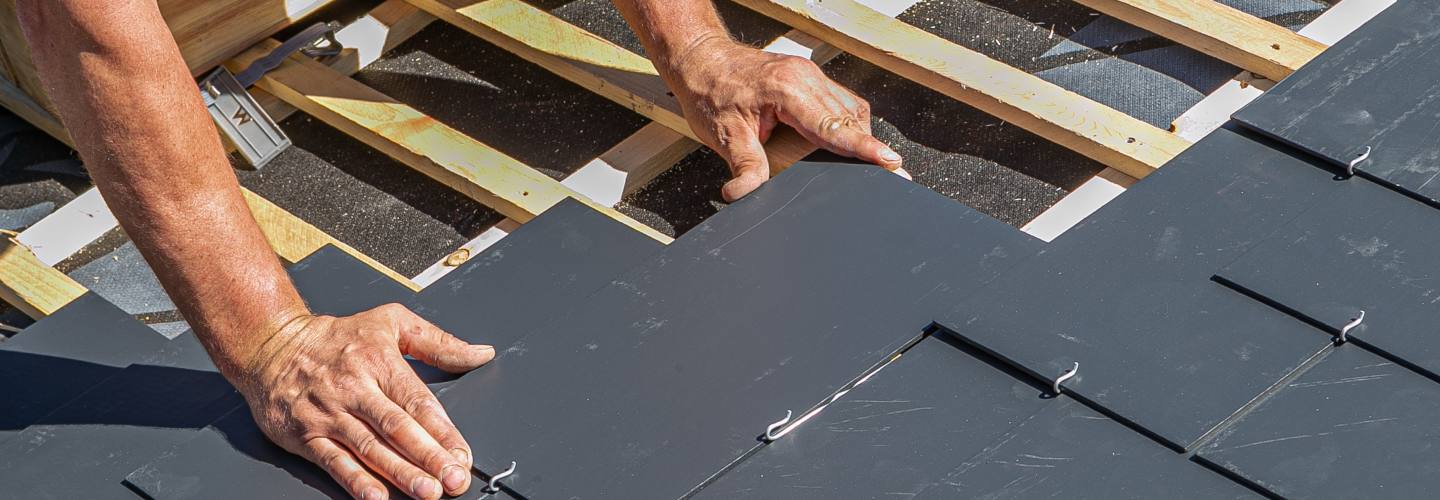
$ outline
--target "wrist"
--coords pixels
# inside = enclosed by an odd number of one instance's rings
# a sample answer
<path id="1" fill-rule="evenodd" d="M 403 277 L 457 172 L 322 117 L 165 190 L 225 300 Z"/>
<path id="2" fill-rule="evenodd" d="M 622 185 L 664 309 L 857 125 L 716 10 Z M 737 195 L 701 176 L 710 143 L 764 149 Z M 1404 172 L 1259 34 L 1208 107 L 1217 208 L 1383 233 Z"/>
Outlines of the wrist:
<path id="1" fill-rule="evenodd" d="M 674 86 L 678 84 L 688 89 L 713 78 L 714 69 L 717 64 L 723 64 L 731 58 L 727 55 L 738 49 L 745 50 L 750 48 L 734 40 L 725 31 L 713 30 L 701 33 L 688 39 L 685 43 L 675 46 L 657 58 L 656 66 L 662 77 Z"/>
<path id="2" fill-rule="evenodd" d="M 305 331 L 317 317 L 311 314 L 307 307 L 302 306 L 287 308 L 271 316 L 261 324 L 247 330 L 244 335 L 233 336 L 231 342 L 210 349 L 217 366 L 225 377 L 238 389 L 245 392 L 259 383 L 268 367 L 268 361 L 275 358 L 277 353 L 284 351 L 287 345 L 296 343 L 299 332 Z"/>

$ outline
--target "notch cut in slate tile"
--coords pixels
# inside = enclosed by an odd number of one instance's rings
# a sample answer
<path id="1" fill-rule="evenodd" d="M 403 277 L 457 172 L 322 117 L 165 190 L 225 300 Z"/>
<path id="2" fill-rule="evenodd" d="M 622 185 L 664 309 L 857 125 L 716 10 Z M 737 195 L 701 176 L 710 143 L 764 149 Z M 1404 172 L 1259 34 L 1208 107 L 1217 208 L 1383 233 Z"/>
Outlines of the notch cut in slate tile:
<path id="1" fill-rule="evenodd" d="M 411 299 L 404 299 L 399 290 L 387 285 L 380 288 L 397 294 L 366 295 L 369 282 L 385 277 L 340 252 L 323 250 L 307 259 L 308 265 L 292 267 L 292 277 L 313 309 L 335 311 L 360 311 L 388 302 L 407 301 L 414 311 L 467 340 L 480 342 L 495 341 L 474 335 L 478 324 L 502 333 L 532 328 L 557 313 L 578 306 L 583 299 L 622 271 L 663 247 L 659 243 L 579 203 L 568 200 L 558 204 Z M 344 491 L 319 468 L 269 442 L 255 424 L 247 408 L 242 406 L 211 426 L 194 439 L 134 471 L 126 481 L 155 499 L 298 498 L 344 498 Z M 450 380 L 427 369 L 428 380 Z M 334 286 L 349 287 L 345 293 L 327 288 Z M 507 498 L 508 491 L 490 497 Z M 472 494 L 479 494 L 478 486 L 472 486 Z M 428 368 L 412 362 L 417 369 Z M 432 384 L 434 390 L 445 384 Z"/>
<path id="2" fill-rule="evenodd" d="M 36 323 L 0 346 L 0 403 L 0 442 L 4 442 L 32 423 L 93 386 L 115 375 L 132 363 L 174 364 L 173 356 L 160 352 L 169 344 L 166 339 L 96 294 L 86 293 L 51 315 Z"/>
<path id="3" fill-rule="evenodd" d="M 1232 131 L 1220 129 L 1051 244 L 1039 256 L 982 290 L 940 322 L 949 330 L 1048 382 L 1079 362 L 1082 367 L 1066 388 L 1163 439 L 1176 449 L 1185 449 L 1330 343 L 1293 319 L 1209 280 L 1213 273 L 1333 191 L 1337 182 L 1313 164 Z"/>
<path id="4" fill-rule="evenodd" d="M 1440 483 L 1440 453 L 1435 452 L 1440 439 L 1440 385 L 1355 346 L 1339 346 L 1309 371 L 1291 382 L 1197 452 L 1199 457 L 1262 485 L 1281 496 L 1300 498 L 1420 498 L 1433 496 Z"/>
<path id="5" fill-rule="evenodd" d="M 1324 158 L 1335 166 L 1344 167 L 1371 147 L 1369 157 L 1356 168 L 1432 200 L 1440 200 L 1440 183 L 1433 182 L 1440 173 L 1440 144 L 1434 140 L 1434 128 L 1440 121 L 1440 72 L 1433 63 L 1440 57 L 1440 6 L 1433 2 L 1400 0 L 1234 115 L 1238 122 Z"/>
<path id="6" fill-rule="evenodd" d="M 1327 202 L 1298 218 L 1295 222 L 1217 274 L 1222 279 L 1298 313 L 1335 334 L 1363 310 L 1366 318 L 1346 336 L 1428 372 L 1430 377 L 1440 379 L 1440 283 L 1440 211 L 1372 183 L 1355 178 L 1339 188 Z"/>
<path id="7" fill-rule="evenodd" d="M 132 365 L 48 415 L 41 418 L 20 434 L 0 446 L 0 484 L 5 484 L 5 495 L 30 499 L 113 498 L 132 495 L 121 483 L 126 474 L 161 452 L 191 437 L 208 423 L 241 399 L 218 373 L 149 365 Z"/>
<path id="8" fill-rule="evenodd" d="M 1001 223 L 928 190 L 871 166 L 801 163 L 690 232 L 655 257 L 592 296 L 583 307 L 523 338 L 489 365 L 467 375 L 441 396 L 453 419 L 475 449 L 477 467 L 488 474 L 517 461 L 521 467 L 507 484 L 534 498 L 680 497 L 756 446 L 765 427 L 792 410 L 800 415 L 919 337 L 938 311 L 1035 251 L 1039 242 Z"/>

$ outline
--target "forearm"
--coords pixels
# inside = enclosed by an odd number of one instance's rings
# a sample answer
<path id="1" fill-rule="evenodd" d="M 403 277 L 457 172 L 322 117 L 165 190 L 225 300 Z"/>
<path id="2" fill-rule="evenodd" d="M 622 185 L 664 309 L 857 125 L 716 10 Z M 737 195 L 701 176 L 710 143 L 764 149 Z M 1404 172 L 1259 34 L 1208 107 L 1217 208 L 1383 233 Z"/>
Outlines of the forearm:
<path id="1" fill-rule="evenodd" d="M 153 0 L 19 0 L 19 14 L 41 77 L 94 181 L 126 231 L 223 371 L 233 378 L 268 335 L 283 324 L 308 313 L 249 212 L 212 123 L 181 56 Z"/>
<path id="2" fill-rule="evenodd" d="M 661 73 L 673 87 L 676 78 L 686 64 L 686 59 L 703 55 L 692 50 L 702 45 L 717 41 L 730 42 L 730 36 L 719 16 L 712 0 L 612 0 L 639 37 L 648 55 Z"/>

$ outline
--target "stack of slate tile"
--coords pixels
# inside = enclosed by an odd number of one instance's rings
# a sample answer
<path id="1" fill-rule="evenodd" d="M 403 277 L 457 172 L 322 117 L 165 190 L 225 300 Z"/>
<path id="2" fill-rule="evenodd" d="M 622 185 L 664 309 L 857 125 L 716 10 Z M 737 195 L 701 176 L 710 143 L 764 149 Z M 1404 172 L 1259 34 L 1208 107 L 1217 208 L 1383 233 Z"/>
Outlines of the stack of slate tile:
<path id="1" fill-rule="evenodd" d="M 1440 8 L 1403 1 L 1238 115 L 1241 124 L 1214 133 L 1049 246 L 937 194 L 869 166 L 802 163 L 664 248 L 578 203 L 563 202 L 420 294 L 412 294 L 338 252 L 324 251 L 291 269 L 303 295 L 321 313 L 344 314 L 399 301 L 464 339 L 495 344 L 501 352 L 491 364 L 458 378 L 421 370 L 476 452 L 474 498 L 872 498 L 1063 497 L 1078 498 L 1415 497 L 1440 487 L 1440 338 L 1431 332 L 1440 321 L 1440 216 L 1432 185 L 1440 144 L 1415 129 L 1440 129 L 1440 83 L 1404 80 L 1440 47 Z M 103 301 L 89 295 L 2 345 L 0 483 L 14 497 L 327 498 L 344 494 L 321 470 L 269 444 L 189 333 L 167 342 Z M 515 464 L 494 494 L 479 487 Z M 1366 145 L 1371 152 L 1350 175 L 1350 155 Z M 1354 86 L 1394 89 L 1383 96 L 1349 89 Z"/>

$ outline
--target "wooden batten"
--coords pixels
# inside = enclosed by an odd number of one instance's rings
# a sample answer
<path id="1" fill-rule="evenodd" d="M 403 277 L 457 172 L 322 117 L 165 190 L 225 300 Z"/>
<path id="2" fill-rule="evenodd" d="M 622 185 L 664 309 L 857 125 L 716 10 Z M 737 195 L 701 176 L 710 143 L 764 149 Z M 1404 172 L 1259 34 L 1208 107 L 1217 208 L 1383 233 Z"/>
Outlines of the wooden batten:
<path id="1" fill-rule="evenodd" d="M 671 238 L 608 207 L 601 206 L 530 167 L 454 129 L 415 109 L 315 61 L 296 57 L 289 60 L 263 78 L 258 86 L 284 101 L 409 166 L 517 221 L 525 222 L 567 197 L 574 198 L 653 238 L 668 243 Z M 243 67 L 270 51 L 278 42 L 268 40 L 226 64 L 233 68 Z"/>
<path id="2" fill-rule="evenodd" d="M 943 39 L 850 0 L 830 0 L 820 3 L 797 0 L 737 0 L 739 3 L 806 32 L 845 51 L 1046 138 L 1132 176 L 1142 178 L 1188 147 L 1189 143 L 1165 131 L 1030 74 Z"/>
<path id="3" fill-rule="evenodd" d="M 1241 68 L 1276 81 L 1287 77 L 1326 49 L 1326 45 L 1297 34 L 1283 27 L 1212 0 L 1075 0 L 1081 4 Z"/>

